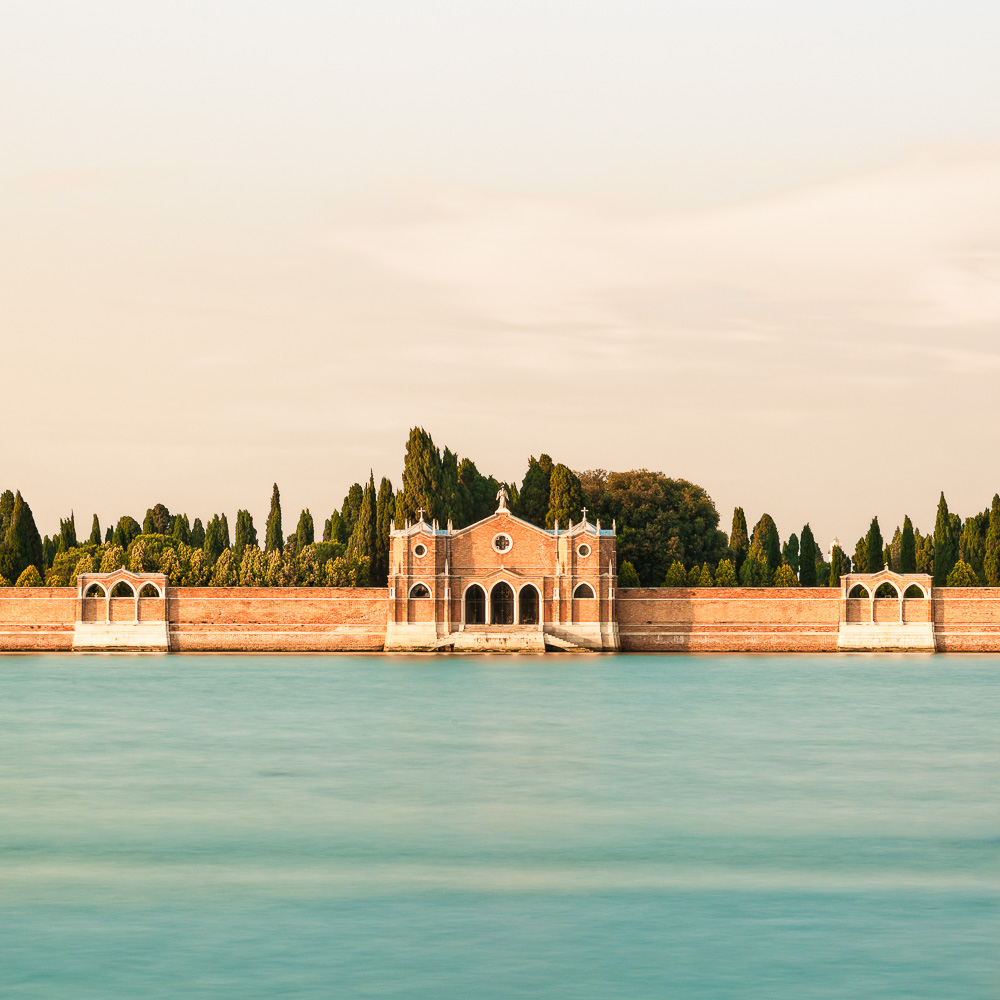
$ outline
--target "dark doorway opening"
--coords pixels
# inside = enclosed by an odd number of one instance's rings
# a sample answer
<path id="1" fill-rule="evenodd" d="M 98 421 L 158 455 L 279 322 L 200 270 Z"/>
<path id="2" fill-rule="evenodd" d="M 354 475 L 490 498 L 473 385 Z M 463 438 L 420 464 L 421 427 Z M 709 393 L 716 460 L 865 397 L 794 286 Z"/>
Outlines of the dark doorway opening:
<path id="1" fill-rule="evenodd" d="M 519 623 L 523 625 L 537 625 L 539 621 L 539 595 L 537 590 L 534 586 L 529 584 L 522 588 L 519 595 Z"/>
<path id="2" fill-rule="evenodd" d="M 495 585 L 491 592 L 491 625 L 512 625 L 514 621 L 514 594 L 511 586 L 503 581 Z"/>
<path id="3" fill-rule="evenodd" d="M 486 621 L 486 596 L 484 591 L 479 585 L 473 585 L 465 592 L 465 623 L 473 625 L 484 625 Z"/>

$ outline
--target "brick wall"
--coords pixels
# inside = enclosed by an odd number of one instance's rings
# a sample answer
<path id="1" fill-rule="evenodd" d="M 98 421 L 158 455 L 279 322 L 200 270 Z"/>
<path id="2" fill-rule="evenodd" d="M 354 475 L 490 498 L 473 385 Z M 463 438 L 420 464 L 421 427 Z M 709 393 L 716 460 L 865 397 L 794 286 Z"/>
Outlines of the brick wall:
<path id="1" fill-rule="evenodd" d="M 616 603 L 622 651 L 701 652 L 815 652 L 836 650 L 840 610 L 840 592 L 829 588 L 777 589 L 735 588 L 675 588 L 619 590 Z"/>
<path id="2" fill-rule="evenodd" d="M 72 647 L 74 625 L 76 614 L 76 589 L 68 588 L 0 588 L 0 651 L 69 651 Z"/>
<path id="3" fill-rule="evenodd" d="M 933 610 L 937 650 L 943 652 L 1000 652 L 1000 591 L 996 588 L 934 588 L 933 593 Z"/>

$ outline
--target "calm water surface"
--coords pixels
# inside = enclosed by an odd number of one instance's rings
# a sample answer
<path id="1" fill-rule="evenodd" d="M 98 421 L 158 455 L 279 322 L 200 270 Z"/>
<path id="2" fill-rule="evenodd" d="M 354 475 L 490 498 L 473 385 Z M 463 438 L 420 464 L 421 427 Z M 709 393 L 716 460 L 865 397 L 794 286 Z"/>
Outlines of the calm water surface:
<path id="1" fill-rule="evenodd" d="M 487 658 L 0 656 L 0 996 L 16 998 L 430 998 L 507 997 L 628 998 L 992 998 L 1000 997 L 1000 657 L 491 657 Z"/>

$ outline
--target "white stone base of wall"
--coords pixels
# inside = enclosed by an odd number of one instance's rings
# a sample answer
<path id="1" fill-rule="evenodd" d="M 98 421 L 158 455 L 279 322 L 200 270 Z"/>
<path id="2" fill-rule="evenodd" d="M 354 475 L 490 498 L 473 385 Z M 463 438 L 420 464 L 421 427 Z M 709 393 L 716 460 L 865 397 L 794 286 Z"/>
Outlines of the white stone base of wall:
<path id="1" fill-rule="evenodd" d="M 935 652 L 934 628 L 932 623 L 910 624 L 888 624 L 878 625 L 867 623 L 846 623 L 842 622 L 839 627 L 837 651 L 918 651 Z"/>
<path id="2" fill-rule="evenodd" d="M 163 621 L 155 622 L 125 623 L 91 623 L 79 622 L 75 623 L 72 648 L 76 651 L 156 651 L 168 652 L 169 642 L 167 623 Z"/>

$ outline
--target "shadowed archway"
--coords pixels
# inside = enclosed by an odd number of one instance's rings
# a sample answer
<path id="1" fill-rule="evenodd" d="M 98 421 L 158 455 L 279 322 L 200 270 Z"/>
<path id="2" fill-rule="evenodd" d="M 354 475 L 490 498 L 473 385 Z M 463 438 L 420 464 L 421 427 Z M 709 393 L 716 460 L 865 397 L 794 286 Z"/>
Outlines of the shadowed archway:
<path id="1" fill-rule="evenodd" d="M 491 625 L 512 625 L 514 621 L 514 593 L 510 585 L 505 582 L 501 581 L 492 588 L 490 597 L 491 611 Z"/>

